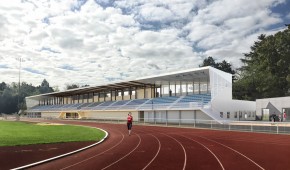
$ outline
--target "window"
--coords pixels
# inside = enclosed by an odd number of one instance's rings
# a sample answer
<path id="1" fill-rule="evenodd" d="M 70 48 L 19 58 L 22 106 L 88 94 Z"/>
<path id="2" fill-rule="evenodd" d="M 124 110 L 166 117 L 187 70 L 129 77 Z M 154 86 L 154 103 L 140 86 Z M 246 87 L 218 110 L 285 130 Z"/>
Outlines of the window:
<path id="1" fill-rule="evenodd" d="M 234 118 L 237 118 L 237 112 L 234 113 Z"/>
<path id="2" fill-rule="evenodd" d="M 230 116 L 230 112 L 227 112 L 227 117 L 229 120 Z"/>
<path id="3" fill-rule="evenodd" d="M 220 112 L 220 117 L 223 118 L 223 112 Z"/>

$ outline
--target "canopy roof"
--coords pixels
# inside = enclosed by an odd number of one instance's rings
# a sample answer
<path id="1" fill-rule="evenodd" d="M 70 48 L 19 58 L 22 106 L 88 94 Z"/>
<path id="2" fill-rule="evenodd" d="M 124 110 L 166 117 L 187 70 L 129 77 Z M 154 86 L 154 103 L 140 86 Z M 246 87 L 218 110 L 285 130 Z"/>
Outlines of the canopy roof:
<path id="1" fill-rule="evenodd" d="M 193 82 L 197 81 L 200 82 L 204 82 L 208 81 L 209 77 L 209 69 L 215 69 L 211 67 L 200 67 L 202 68 L 198 68 L 169 73 L 168 74 L 164 74 L 153 76 L 146 77 L 130 81 L 117 82 L 109 84 L 105 84 L 92 87 L 85 87 L 67 90 L 65 91 L 49 93 L 34 96 L 26 97 L 29 98 L 34 98 L 53 97 L 57 97 L 70 96 L 80 94 L 86 94 L 88 93 L 109 91 L 117 89 L 128 89 L 136 87 L 151 87 L 155 85 L 157 87 L 161 85 L 168 84 L 170 81 L 170 84 L 177 83 L 175 84 L 180 84 L 180 82 Z"/>

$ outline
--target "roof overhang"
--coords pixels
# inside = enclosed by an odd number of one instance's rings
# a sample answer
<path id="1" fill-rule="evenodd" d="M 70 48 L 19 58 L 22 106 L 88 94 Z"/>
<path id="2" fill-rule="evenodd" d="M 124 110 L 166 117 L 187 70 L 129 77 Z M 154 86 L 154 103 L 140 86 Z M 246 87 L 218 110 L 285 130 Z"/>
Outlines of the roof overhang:
<path id="1" fill-rule="evenodd" d="M 108 92 L 112 90 L 117 90 L 128 89 L 138 87 L 138 88 L 143 87 L 158 86 L 171 83 L 174 82 L 179 84 L 181 82 L 204 82 L 208 81 L 210 72 L 209 70 L 213 68 L 211 67 L 200 67 L 202 68 L 198 68 L 186 70 L 153 76 L 150 76 L 130 81 L 117 82 L 109 84 L 105 84 L 97 86 L 91 87 L 84 87 L 75 89 L 65 90 L 67 91 L 48 93 L 34 96 L 26 97 L 28 98 L 32 98 L 37 99 L 51 97 L 58 97 L 71 96 L 81 94 L 104 92 Z"/>

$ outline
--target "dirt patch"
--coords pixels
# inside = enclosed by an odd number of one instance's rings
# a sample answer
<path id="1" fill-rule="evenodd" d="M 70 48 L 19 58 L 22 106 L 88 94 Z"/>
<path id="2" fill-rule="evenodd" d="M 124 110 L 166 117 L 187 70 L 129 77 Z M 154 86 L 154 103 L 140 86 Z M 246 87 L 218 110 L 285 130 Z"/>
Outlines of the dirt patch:
<path id="1" fill-rule="evenodd" d="M 46 126 L 49 125 L 63 125 L 65 124 L 55 123 L 41 122 L 40 123 L 36 123 L 36 125 Z"/>

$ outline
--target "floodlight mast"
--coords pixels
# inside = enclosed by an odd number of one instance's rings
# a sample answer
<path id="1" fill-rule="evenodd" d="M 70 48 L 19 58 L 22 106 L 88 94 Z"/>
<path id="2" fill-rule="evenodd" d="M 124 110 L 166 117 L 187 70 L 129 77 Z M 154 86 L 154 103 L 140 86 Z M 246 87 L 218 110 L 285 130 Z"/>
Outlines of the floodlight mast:
<path id="1" fill-rule="evenodd" d="M 20 108 L 21 110 L 20 103 L 20 82 L 21 70 L 21 66 L 22 58 L 20 57 L 18 58 L 19 62 L 19 73 L 18 88 L 18 102 L 17 107 L 18 115 L 20 112 Z"/>

